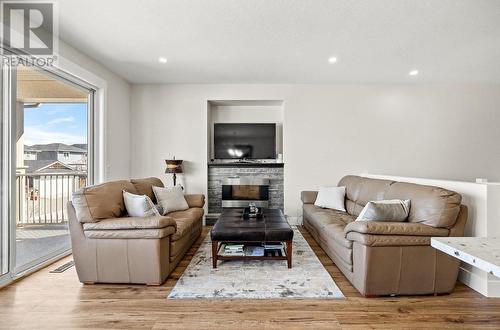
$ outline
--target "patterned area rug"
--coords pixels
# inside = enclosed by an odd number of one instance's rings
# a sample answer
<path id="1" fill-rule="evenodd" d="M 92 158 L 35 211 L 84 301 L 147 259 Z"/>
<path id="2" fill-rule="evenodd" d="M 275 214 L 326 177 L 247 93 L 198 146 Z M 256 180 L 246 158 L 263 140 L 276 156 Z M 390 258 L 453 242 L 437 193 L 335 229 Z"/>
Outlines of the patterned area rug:
<path id="1" fill-rule="evenodd" d="M 298 230 L 294 228 L 292 268 L 288 269 L 284 260 L 275 261 L 271 260 L 219 261 L 217 269 L 212 269 L 210 235 L 204 240 L 185 271 L 169 295 L 167 299 L 183 299 L 202 298 L 213 299 L 217 298 L 232 299 L 263 299 L 286 298 L 318 298 L 335 299 L 344 298 L 342 293 Z"/>

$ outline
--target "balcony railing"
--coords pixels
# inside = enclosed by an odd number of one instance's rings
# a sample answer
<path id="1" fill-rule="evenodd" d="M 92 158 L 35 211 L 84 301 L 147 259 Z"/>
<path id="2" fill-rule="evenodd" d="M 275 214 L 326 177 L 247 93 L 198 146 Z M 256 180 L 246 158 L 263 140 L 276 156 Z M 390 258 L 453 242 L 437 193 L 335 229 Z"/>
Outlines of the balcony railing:
<path id="1" fill-rule="evenodd" d="M 32 174 L 16 174 L 16 202 L 17 206 L 16 215 L 16 222 L 18 226 L 38 224 L 60 224 L 68 221 L 66 205 L 71 199 L 73 192 L 85 186 L 87 182 L 87 174 L 83 172 L 76 173 L 54 173 Z"/>

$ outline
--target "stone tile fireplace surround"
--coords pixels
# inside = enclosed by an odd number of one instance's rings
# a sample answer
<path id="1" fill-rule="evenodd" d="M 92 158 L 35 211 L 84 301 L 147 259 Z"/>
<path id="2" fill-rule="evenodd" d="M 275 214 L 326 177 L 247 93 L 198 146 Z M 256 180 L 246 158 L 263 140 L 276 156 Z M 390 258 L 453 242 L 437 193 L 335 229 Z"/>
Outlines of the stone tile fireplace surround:
<path id="1" fill-rule="evenodd" d="M 269 179 L 269 207 L 284 210 L 284 165 L 281 163 L 237 164 L 233 163 L 221 163 L 217 164 L 211 163 L 208 166 L 208 213 L 206 219 L 207 224 L 213 224 L 222 210 L 222 183 L 224 179 L 235 177 L 247 177 Z"/>

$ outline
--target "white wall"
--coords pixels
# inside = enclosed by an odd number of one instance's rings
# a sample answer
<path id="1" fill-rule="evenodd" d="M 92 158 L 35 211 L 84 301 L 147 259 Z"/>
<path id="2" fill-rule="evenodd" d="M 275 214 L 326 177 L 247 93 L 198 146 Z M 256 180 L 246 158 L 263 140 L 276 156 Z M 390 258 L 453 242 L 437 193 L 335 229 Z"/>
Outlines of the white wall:
<path id="1" fill-rule="evenodd" d="M 104 131 L 106 142 L 105 155 L 106 161 L 105 168 L 105 180 L 111 180 L 123 178 L 130 178 L 130 148 L 129 144 L 130 136 L 129 132 L 130 120 L 130 84 L 121 77 L 79 51 L 60 41 L 59 46 L 59 52 L 62 57 L 70 61 L 97 76 L 106 82 L 105 113 L 105 124 Z"/>
<path id="2" fill-rule="evenodd" d="M 173 155 L 186 161 L 185 180 L 187 192 L 206 192 L 207 118 L 207 100 L 284 100 L 283 146 L 285 159 L 285 212 L 293 217 L 300 214 L 300 190 L 315 189 L 321 185 L 336 184 L 342 176 L 352 173 L 373 173 L 469 181 L 479 176 L 495 181 L 500 181 L 500 152 L 498 146 L 500 139 L 500 84 L 447 85 L 443 84 L 376 84 L 346 85 L 133 85 L 131 96 L 131 175 L 135 177 L 155 175 L 164 178 L 164 159 Z"/>

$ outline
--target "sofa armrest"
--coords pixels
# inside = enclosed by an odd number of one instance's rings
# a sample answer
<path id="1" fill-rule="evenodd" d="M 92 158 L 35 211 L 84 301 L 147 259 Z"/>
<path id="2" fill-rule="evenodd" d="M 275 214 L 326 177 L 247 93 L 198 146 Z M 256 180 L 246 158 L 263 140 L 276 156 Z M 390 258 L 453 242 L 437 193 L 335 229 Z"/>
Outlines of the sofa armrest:
<path id="1" fill-rule="evenodd" d="M 318 192 L 316 191 L 302 191 L 301 194 L 301 199 L 304 205 L 305 204 L 314 204 L 316 200 Z"/>
<path id="2" fill-rule="evenodd" d="M 203 208 L 203 207 L 205 203 L 205 196 L 202 194 L 187 194 L 184 196 L 190 208 Z"/>
<path id="3" fill-rule="evenodd" d="M 346 237 L 351 233 L 367 234 L 374 235 L 380 235 L 417 236 L 424 236 L 429 237 L 436 236 L 445 237 L 449 235 L 449 230 L 445 228 L 437 228 L 418 223 L 400 222 L 369 221 L 353 221 L 345 226 L 344 233 Z"/>
<path id="4" fill-rule="evenodd" d="M 175 229 L 172 225 L 168 227 L 155 229 L 134 229 L 112 230 L 85 230 L 84 232 L 86 237 L 90 239 L 161 239 L 171 235 L 175 234 Z"/>
<path id="5" fill-rule="evenodd" d="M 175 234 L 177 228 L 176 226 L 176 222 L 172 217 L 166 216 L 151 216 L 149 217 L 130 217 L 112 218 L 93 223 L 87 223 L 83 224 L 85 237 L 93 239 L 160 239 Z"/>
<path id="6" fill-rule="evenodd" d="M 169 227 L 172 227 L 175 233 L 176 227 L 176 221 L 172 217 L 166 216 L 151 216 L 147 217 L 126 217 L 105 219 L 97 222 L 91 223 L 84 223 L 82 228 L 86 231 L 93 230 L 132 230 L 161 229 Z"/>

